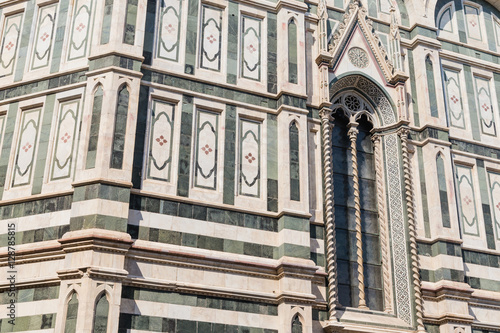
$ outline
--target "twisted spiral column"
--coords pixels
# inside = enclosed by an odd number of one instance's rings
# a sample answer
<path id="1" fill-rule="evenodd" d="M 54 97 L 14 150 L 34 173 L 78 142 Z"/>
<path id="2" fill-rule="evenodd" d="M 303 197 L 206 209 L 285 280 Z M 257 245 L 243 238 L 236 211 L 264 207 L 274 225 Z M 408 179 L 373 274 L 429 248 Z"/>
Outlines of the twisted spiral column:
<path id="1" fill-rule="evenodd" d="M 336 261 L 336 237 L 335 228 L 334 205 L 334 190 L 332 168 L 331 133 L 331 123 L 330 125 L 331 110 L 327 109 L 323 109 L 320 113 L 321 120 L 322 136 L 323 177 L 324 185 L 324 208 L 326 236 L 326 256 L 328 288 L 329 290 L 328 298 L 329 312 L 329 320 L 336 321 L 336 307 L 338 303 L 338 297 L 337 282 L 338 284 Z"/>
<path id="2" fill-rule="evenodd" d="M 382 254 L 383 286 L 384 284 L 384 311 L 389 313 L 392 312 L 392 290 L 390 266 L 390 251 L 388 234 L 388 225 L 386 215 L 383 166 L 381 139 L 380 135 L 373 135 L 372 140 L 374 145 L 375 165 L 375 171 L 377 191 L 377 198 L 378 216 Z"/>
<path id="3" fill-rule="evenodd" d="M 408 134 L 409 130 L 407 128 L 403 128 L 398 131 L 401 140 L 404 174 L 406 199 L 409 231 L 412 274 L 413 279 L 415 300 L 415 304 L 417 327 L 417 332 L 425 332 L 425 328 L 423 322 L 423 316 L 422 297 L 419 268 L 419 261 L 416 242 L 416 238 L 415 219 L 413 201 L 413 187 L 411 171 L 411 166 L 409 158 L 408 145 Z"/>
<path id="4" fill-rule="evenodd" d="M 359 132 L 357 128 L 358 123 L 354 122 L 350 122 L 348 134 L 351 145 L 351 156 L 353 180 L 354 203 L 355 207 L 355 219 L 356 241 L 357 267 L 358 275 L 359 301 L 358 308 L 367 308 L 365 299 L 364 280 L 363 254 L 362 245 L 361 209 L 360 202 L 359 179 L 358 172 L 357 149 L 356 144 L 357 136 Z"/>

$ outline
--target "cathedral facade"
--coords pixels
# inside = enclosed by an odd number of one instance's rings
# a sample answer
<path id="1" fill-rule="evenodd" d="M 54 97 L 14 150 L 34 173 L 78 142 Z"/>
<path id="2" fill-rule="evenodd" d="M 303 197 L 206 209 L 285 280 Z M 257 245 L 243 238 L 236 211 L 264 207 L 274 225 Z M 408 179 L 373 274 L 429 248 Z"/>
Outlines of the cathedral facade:
<path id="1" fill-rule="evenodd" d="M 372 332 L 485 333 L 500 332 L 500 132 L 500 1 L 490 0 L 0 0 L 0 332 L 115 333 L 167 332 L 176 333 L 267 333 Z"/>

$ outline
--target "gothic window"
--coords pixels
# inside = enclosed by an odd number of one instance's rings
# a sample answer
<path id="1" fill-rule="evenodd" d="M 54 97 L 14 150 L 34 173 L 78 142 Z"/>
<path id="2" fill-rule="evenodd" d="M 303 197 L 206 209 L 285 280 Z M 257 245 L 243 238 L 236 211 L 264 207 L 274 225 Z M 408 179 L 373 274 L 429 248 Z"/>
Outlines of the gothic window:
<path id="1" fill-rule="evenodd" d="M 129 97 L 129 93 L 126 85 L 124 85 L 118 90 L 118 95 L 115 118 L 114 130 L 112 148 L 110 166 L 112 168 L 118 169 L 122 169 L 124 154 L 124 150 L 126 130 L 127 119 L 128 113 Z"/>
<path id="2" fill-rule="evenodd" d="M 77 293 L 75 292 L 74 291 L 67 305 L 66 314 L 64 333 L 76 333 L 76 327 L 78 308 L 79 303 L 78 300 Z"/>
<path id="3" fill-rule="evenodd" d="M 441 208 L 442 222 L 443 227 L 449 228 L 451 227 L 450 222 L 449 208 L 448 201 L 448 196 L 445 171 L 444 162 L 442 155 L 438 154 L 436 161 L 438 181 L 439 191 L 440 204 Z"/>
<path id="4" fill-rule="evenodd" d="M 366 308 L 383 311 L 383 301 L 381 257 L 377 203 L 377 197 L 374 155 L 374 146 L 371 133 L 373 126 L 368 105 L 357 95 L 349 93 L 342 96 L 334 106 L 333 116 L 334 120 L 332 132 L 332 147 L 336 230 L 338 282 L 339 302 L 344 306 Z"/>
<path id="5" fill-rule="evenodd" d="M 302 323 L 301 323 L 298 315 L 295 315 L 295 316 L 292 322 L 292 333 L 301 333 L 303 332 Z"/>
<path id="6" fill-rule="evenodd" d="M 107 328 L 109 309 L 109 303 L 107 298 L 106 293 L 102 293 L 99 297 L 98 301 L 97 301 L 94 313 L 94 318 L 93 333 L 107 333 Z"/>
<path id="7" fill-rule="evenodd" d="M 288 54 L 289 82 L 294 83 L 298 83 L 297 72 L 297 26 L 294 19 L 291 19 L 288 24 Z"/>
<path id="8" fill-rule="evenodd" d="M 297 126 L 295 121 L 293 121 L 290 126 L 289 131 L 289 143 L 290 165 L 290 199 L 293 200 L 300 201 L 300 190 L 299 157 L 299 135 Z"/>
<path id="9" fill-rule="evenodd" d="M 435 83 L 433 67 L 433 64 L 429 56 L 427 56 L 425 61 L 426 75 L 427 79 L 428 95 L 429 99 L 430 113 L 432 117 L 438 117 L 437 99 Z"/>
<path id="10" fill-rule="evenodd" d="M 453 33 L 454 31 L 452 18 L 453 20 L 453 8 L 451 5 L 442 11 L 439 17 L 437 27 L 442 31 Z"/>
<path id="11" fill-rule="evenodd" d="M 103 90 L 101 85 L 99 85 L 94 94 L 92 110 L 91 123 L 89 138 L 89 142 L 87 151 L 86 164 L 86 169 L 91 169 L 95 167 L 95 163 L 97 155 L 97 151 L 99 132 L 101 113 L 103 98 Z"/>

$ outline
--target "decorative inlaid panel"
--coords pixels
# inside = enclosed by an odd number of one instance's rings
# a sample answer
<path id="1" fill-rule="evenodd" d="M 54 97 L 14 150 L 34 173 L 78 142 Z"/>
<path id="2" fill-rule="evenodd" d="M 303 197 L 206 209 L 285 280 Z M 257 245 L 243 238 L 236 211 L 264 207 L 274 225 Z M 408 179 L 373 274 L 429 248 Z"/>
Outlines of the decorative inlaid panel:
<path id="1" fill-rule="evenodd" d="M 466 22 L 468 37 L 472 39 L 478 40 L 482 40 L 481 29 L 479 18 L 479 12 L 478 8 L 466 5 L 465 4 L 464 9 Z"/>
<path id="2" fill-rule="evenodd" d="M 494 26 L 496 38 L 496 42 L 497 46 L 500 46 L 500 22 L 496 20 L 494 20 Z"/>
<path id="3" fill-rule="evenodd" d="M 182 0 L 167 0 L 160 2 L 160 22 L 158 36 L 158 57 L 169 60 L 178 61 L 180 32 L 181 26 L 180 24 L 181 18 L 181 12 Z"/>
<path id="4" fill-rule="evenodd" d="M 77 127 L 79 115 L 79 100 L 75 100 L 60 104 L 57 133 L 55 139 L 55 145 L 52 166 L 52 172 L 51 179 L 54 180 L 70 177 L 74 159 L 75 145 L 75 138 L 77 134 Z"/>
<path id="5" fill-rule="evenodd" d="M 448 32 L 453 32 L 452 17 L 451 12 L 451 8 L 447 8 L 443 13 L 440 18 L 439 21 L 439 29 Z"/>
<path id="6" fill-rule="evenodd" d="M 36 34 L 35 35 L 34 45 L 32 59 L 31 69 L 39 69 L 48 66 L 49 62 L 54 32 L 55 20 L 57 4 L 46 6 L 40 8 Z"/>
<path id="7" fill-rule="evenodd" d="M 241 119 L 240 122 L 240 142 L 239 146 L 240 182 L 240 187 L 239 194 L 258 197 L 260 194 L 260 123 Z"/>
<path id="8" fill-rule="evenodd" d="M 195 155 L 195 175 L 194 186 L 212 189 L 216 188 L 217 156 L 218 124 L 218 116 L 220 115 L 210 112 L 198 111 L 196 128 L 197 128 L 196 136 Z"/>
<path id="9" fill-rule="evenodd" d="M 88 42 L 90 33 L 90 26 L 92 11 L 92 0 L 76 0 L 73 15 L 73 21 L 71 31 L 71 36 L 69 48 L 69 53 L 68 60 L 72 60 L 81 58 L 85 56 L 87 52 Z"/>
<path id="10" fill-rule="evenodd" d="M 454 71 L 444 69 L 446 92 L 448 102 L 448 106 L 450 122 L 451 126 L 465 129 L 465 123 L 464 119 L 462 99 L 461 94 L 459 73 Z"/>
<path id="11" fill-rule="evenodd" d="M 39 125 L 41 109 L 36 109 L 34 110 L 24 111 L 21 116 L 21 124 L 18 143 L 17 146 L 16 157 L 14 162 L 12 186 L 16 186 L 29 184 L 31 180 L 31 175 L 33 168 L 35 153 L 38 139 L 39 129 Z"/>
<path id="12" fill-rule="evenodd" d="M 362 49 L 358 47 L 352 47 L 348 52 L 348 57 L 351 63 L 356 67 L 361 68 L 365 68 L 368 66 L 369 62 L 368 56 L 366 52 Z"/>
<path id="13" fill-rule="evenodd" d="M 379 4 L 380 10 L 381 12 L 389 14 L 390 13 L 390 9 L 392 5 L 390 1 L 391 0 L 379 0 Z"/>
<path id="14" fill-rule="evenodd" d="M 201 34 L 201 67 L 217 71 L 220 71 L 220 60 L 222 40 L 221 34 L 222 25 L 222 11 L 218 9 L 207 6 L 203 6 Z"/>
<path id="15" fill-rule="evenodd" d="M 456 167 L 457 177 L 459 188 L 460 204 L 461 216 L 463 228 L 463 233 L 471 235 L 479 236 L 478 222 L 477 215 L 475 199 L 473 179 L 472 176 L 471 168 L 463 166 L 457 165 Z"/>
<path id="16" fill-rule="evenodd" d="M 496 134 L 495 121 L 494 119 L 493 106 L 491 102 L 489 83 L 489 81 L 483 78 L 475 77 L 476 90 L 477 108 L 480 115 L 481 121 L 481 129 L 483 134 L 495 136 Z"/>
<path id="17" fill-rule="evenodd" d="M 261 20 L 242 15 L 242 30 L 241 53 L 242 55 L 241 59 L 242 63 L 241 62 L 242 77 L 248 78 L 256 80 L 260 80 L 261 62 Z"/>
<path id="18" fill-rule="evenodd" d="M 0 52 L 0 77 L 6 76 L 12 74 L 14 67 L 19 40 L 22 19 L 23 13 L 6 17 L 4 26 L 2 40 L 2 44 Z"/>
<path id="19" fill-rule="evenodd" d="M 493 211 L 495 235 L 497 240 L 500 240 L 500 174 L 493 172 L 488 172 L 489 176 L 491 196 L 492 206 Z"/>
<path id="20" fill-rule="evenodd" d="M 150 178 L 170 182 L 170 174 L 172 158 L 172 146 L 173 132 L 174 110 L 175 108 L 173 104 L 157 101 L 153 101 L 153 108 L 151 117 L 149 157 L 148 168 L 148 178 Z"/>

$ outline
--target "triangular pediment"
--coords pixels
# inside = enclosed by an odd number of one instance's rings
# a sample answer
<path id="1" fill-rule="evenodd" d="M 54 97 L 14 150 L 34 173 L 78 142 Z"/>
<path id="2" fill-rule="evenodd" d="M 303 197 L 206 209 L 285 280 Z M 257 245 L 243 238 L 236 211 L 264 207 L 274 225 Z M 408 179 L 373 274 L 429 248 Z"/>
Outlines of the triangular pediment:
<path id="1" fill-rule="evenodd" d="M 329 46 L 329 51 L 331 58 L 330 64 L 334 71 L 338 68 L 350 69 L 360 71 L 365 71 L 368 67 L 372 65 L 376 66 L 376 71 L 386 83 L 393 84 L 406 81 L 407 75 L 403 72 L 395 67 L 379 37 L 373 28 L 372 22 L 367 16 L 367 12 L 366 8 L 360 6 L 358 0 L 353 0 L 349 5 L 342 21 L 339 25 Z"/>

